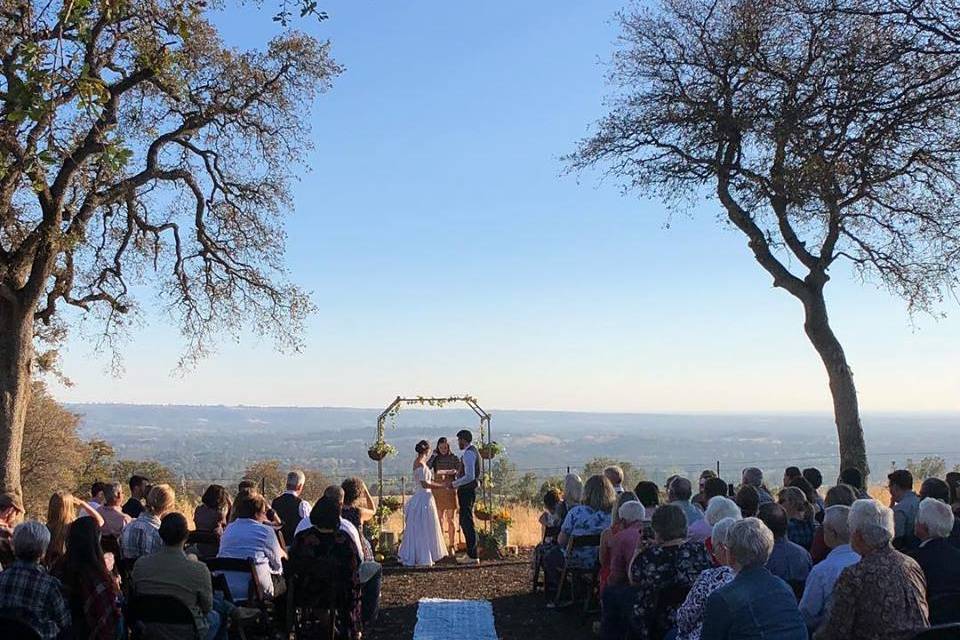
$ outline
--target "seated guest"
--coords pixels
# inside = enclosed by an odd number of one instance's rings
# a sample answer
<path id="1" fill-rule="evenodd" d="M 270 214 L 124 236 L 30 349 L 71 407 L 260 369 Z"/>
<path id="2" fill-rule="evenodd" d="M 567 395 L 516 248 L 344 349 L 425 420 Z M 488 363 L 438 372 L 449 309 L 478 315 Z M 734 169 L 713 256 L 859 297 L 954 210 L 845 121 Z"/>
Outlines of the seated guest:
<path id="1" fill-rule="evenodd" d="M 285 492 L 273 500 L 271 507 L 278 515 L 282 524 L 281 530 L 283 534 L 284 542 L 288 545 L 292 543 L 297 526 L 304 518 L 308 518 L 311 508 L 310 503 L 301 497 L 305 482 L 305 475 L 302 471 L 294 470 L 287 474 Z"/>
<path id="2" fill-rule="evenodd" d="M 891 547 L 895 529 L 893 511 L 873 499 L 859 499 L 852 505 L 848 520 L 852 549 L 862 557 L 859 562 L 846 568 L 841 574 L 834 587 L 832 604 L 823 623 L 813 636 L 815 640 L 891 640 L 911 637 L 918 631 L 928 626 L 928 607 L 925 594 L 926 586 L 922 570 L 914 560 Z"/>
<path id="3" fill-rule="evenodd" d="M 825 503 L 819 492 L 820 489 L 823 484 L 823 476 L 819 469 L 815 468 L 807 468 L 802 471 L 803 476 L 811 486 L 814 492 L 814 501 L 819 513 L 822 514 L 826 507 Z"/>
<path id="4" fill-rule="evenodd" d="M 566 557 L 566 546 L 571 538 L 580 536 L 599 535 L 611 525 L 611 512 L 617 498 L 612 485 L 603 475 L 595 475 L 590 477 L 584 485 L 582 501 L 568 511 L 558 536 L 558 548 L 547 555 L 544 560 L 545 589 L 550 593 L 557 588 L 561 571 L 565 561 L 571 566 L 589 569 L 597 566 L 599 559 L 598 547 L 583 546 L 573 549 L 571 557 Z"/>
<path id="5" fill-rule="evenodd" d="M 640 542 L 642 534 L 642 526 L 645 519 L 645 509 L 639 501 L 633 500 L 623 501 L 618 511 L 618 516 L 621 526 L 619 530 L 612 538 L 609 544 L 609 562 L 610 570 L 606 585 L 619 586 L 627 585 L 629 581 L 628 576 L 629 568 L 635 552 Z"/>
<path id="6" fill-rule="evenodd" d="M 624 525 L 619 516 L 619 510 L 622 505 L 631 501 L 639 503 L 632 492 L 623 492 L 618 495 L 611 513 L 611 526 L 603 531 L 600 538 L 599 557 L 600 568 L 599 577 L 599 587 L 601 594 L 605 587 L 610 574 L 611 566 L 612 546 L 613 540 L 622 529 Z M 638 532 L 642 523 L 636 523 Z"/>
<path id="7" fill-rule="evenodd" d="M 335 582 L 338 586 L 336 597 L 338 612 L 338 620 L 342 626 L 340 630 L 343 636 L 350 638 L 359 637 L 363 625 L 361 585 L 359 579 L 359 561 L 353 541 L 339 526 L 342 516 L 341 505 L 336 498 L 324 495 L 312 509 L 309 517 L 311 525 L 297 534 L 290 550 L 290 564 L 294 569 L 298 563 L 309 559 L 326 558 L 333 560 L 336 566 L 338 578 Z M 311 594 L 299 592 L 298 599 L 310 600 Z"/>
<path id="8" fill-rule="evenodd" d="M 97 509 L 104 504 L 104 491 L 105 483 L 97 481 L 91 485 L 91 498 L 88 503 L 95 509 Z"/>
<path id="9" fill-rule="evenodd" d="M 23 615 L 42 640 L 51 640 L 61 637 L 70 637 L 65 634 L 71 623 L 70 611 L 61 593 L 61 583 L 50 575 L 38 564 L 45 555 L 50 538 L 49 530 L 37 521 L 26 521 L 16 526 L 13 535 L 13 544 L 15 559 L 11 565 L 0 573 L 0 610 L 11 610 Z"/>
<path id="10" fill-rule="evenodd" d="M 822 521 L 822 514 L 819 509 L 817 501 L 818 495 L 809 482 L 804 477 L 798 477 L 792 479 L 788 486 L 800 489 L 806 500 L 811 505 L 815 523 Z"/>
<path id="11" fill-rule="evenodd" d="M 791 482 L 796 478 L 802 477 L 802 474 L 799 468 L 795 466 L 790 466 L 785 469 L 783 478 L 781 488 L 791 486 Z"/>
<path id="12" fill-rule="evenodd" d="M 850 507 L 842 505 L 835 505 L 827 508 L 822 526 L 825 543 L 830 550 L 825 559 L 812 568 L 806 582 L 800 605 L 800 609 L 811 632 L 816 630 L 822 622 L 830 605 L 835 584 L 840 575 L 845 568 L 858 562 L 861 558 L 850 546 L 848 519 Z"/>
<path id="13" fill-rule="evenodd" d="M 929 607 L 930 623 L 934 625 L 960 622 L 960 609 L 957 604 L 960 599 L 960 550 L 950 545 L 948 539 L 953 529 L 955 518 L 949 505 L 928 496 L 921 501 L 916 522 L 916 536 L 920 542 L 917 548 L 910 552 L 910 556 L 920 565 L 926 580 L 926 594 Z"/>
<path id="14" fill-rule="evenodd" d="M 287 555 L 280 545 L 274 528 L 267 523 L 267 508 L 265 499 L 257 493 L 247 493 L 239 495 L 234 507 L 237 518 L 226 527 L 221 538 L 218 557 L 222 558 L 253 559 L 257 581 L 264 596 L 270 598 L 283 591 L 282 582 L 282 561 Z M 225 573 L 230 590 L 235 602 L 248 600 L 252 591 L 250 574 L 230 571 Z"/>
<path id="15" fill-rule="evenodd" d="M 810 555 L 807 550 L 787 538 L 788 519 L 785 510 L 778 503 L 762 504 L 759 511 L 759 519 L 772 531 L 774 538 L 774 543 L 766 566 L 769 571 L 789 584 L 797 594 L 802 593 L 803 585 L 807 578 L 812 565 Z"/>
<path id="16" fill-rule="evenodd" d="M 362 479 L 358 477 L 352 477 L 344 480 L 340 485 L 344 493 L 342 515 L 361 531 L 364 524 L 373 519 L 375 515 L 375 504 L 369 490 Z"/>
<path id="17" fill-rule="evenodd" d="M 623 486 L 624 474 L 623 469 L 617 465 L 612 465 L 607 467 L 603 471 L 603 475 L 610 481 L 614 488 L 615 493 L 618 495 L 624 492 L 625 490 Z"/>
<path id="18" fill-rule="evenodd" d="M 75 637 L 93 640 L 114 640 L 121 637 L 122 619 L 118 601 L 119 595 L 118 584 L 108 569 L 100 544 L 100 536 L 95 522 L 90 518 L 80 518 L 69 527 L 66 545 L 66 553 L 51 570 L 51 574 L 60 580 L 72 616 L 72 632 Z"/>
<path id="19" fill-rule="evenodd" d="M 741 485 L 746 485 L 754 487 L 757 490 L 759 498 L 759 504 L 764 504 L 774 502 L 773 498 L 769 491 L 764 484 L 763 473 L 759 468 L 754 467 L 750 467 L 743 470 L 742 474 Z"/>
<path id="20" fill-rule="evenodd" d="M 143 510 L 143 502 L 149 490 L 149 482 L 147 478 L 139 475 L 134 475 L 129 478 L 128 484 L 130 491 L 130 497 L 124 505 L 122 511 L 133 519 L 137 518 Z"/>
<path id="21" fill-rule="evenodd" d="M 583 482 L 577 473 L 568 473 L 564 479 L 563 499 L 561 505 L 562 518 L 565 519 L 567 513 L 575 506 L 580 504 L 583 494 L 584 487 Z"/>
<path id="22" fill-rule="evenodd" d="M 701 471 L 698 482 L 698 493 L 692 498 L 691 502 L 701 510 L 705 510 L 708 502 L 712 495 L 708 495 L 706 489 L 707 482 L 712 479 L 717 479 L 716 473 L 709 469 Z M 727 488 L 725 483 L 723 493 L 718 494 L 714 493 L 713 495 L 726 495 Z"/>
<path id="23" fill-rule="evenodd" d="M 359 558 L 363 559 L 364 555 L 363 543 L 359 532 L 352 522 L 341 516 L 340 521 L 340 527 L 354 543 L 357 554 Z M 323 496 L 331 498 L 338 502 L 342 506 L 345 494 L 342 488 L 336 485 L 328 485 L 324 491 Z M 296 528 L 295 535 L 313 526 L 309 517 L 302 520 Z"/>
<path id="24" fill-rule="evenodd" d="M 680 508 L 684 513 L 687 519 L 688 527 L 703 518 L 703 513 L 695 506 L 691 503 L 692 493 L 691 483 L 687 478 L 676 477 L 670 485 L 668 491 L 668 502 Z M 697 542 L 702 543 L 707 536 L 703 531 L 699 531 L 695 536 Z"/>
<path id="25" fill-rule="evenodd" d="M 195 509 L 193 518 L 195 530 L 221 534 L 228 524 L 228 520 L 232 505 L 229 495 L 225 487 L 215 484 L 210 484 L 204 492 L 201 498 L 201 502 Z"/>
<path id="26" fill-rule="evenodd" d="M 14 493 L 0 493 L 0 570 L 11 565 L 14 560 L 14 556 L 12 540 L 14 528 L 20 521 L 24 513 L 24 508 L 20 496 Z"/>
<path id="27" fill-rule="evenodd" d="M 713 496 L 707 506 L 704 521 L 710 525 L 711 529 L 722 519 L 729 518 L 735 521 L 742 519 L 742 515 L 739 506 L 731 499 L 721 496 Z M 704 542 L 706 548 L 717 566 L 721 563 L 720 559 L 713 553 L 713 544 L 712 540 L 709 536 Z"/>
<path id="28" fill-rule="evenodd" d="M 945 479 L 946 483 L 948 486 L 950 496 L 948 502 L 951 506 L 955 516 L 960 515 L 960 472 L 953 471 L 946 474 Z"/>
<path id="29" fill-rule="evenodd" d="M 727 484 L 721 479 L 713 476 L 705 481 L 701 495 L 706 501 L 702 507 L 705 512 L 710 502 L 715 497 L 725 497 L 728 489 Z M 720 516 L 712 523 L 705 517 L 691 523 L 688 527 L 688 535 L 690 539 L 704 541 L 708 546 L 708 550 L 711 550 L 708 541 L 710 537 L 713 525 L 720 519 L 726 516 Z M 739 516 L 739 508 L 737 508 L 737 513 Z M 734 502 L 732 506 L 736 506 Z"/>
<path id="30" fill-rule="evenodd" d="M 859 469 L 853 467 L 842 470 L 839 476 L 838 484 L 845 484 L 852 487 L 857 495 L 857 499 L 870 499 L 869 495 L 865 490 L 862 473 Z"/>
<path id="31" fill-rule="evenodd" d="M 173 490 L 168 484 L 159 484 L 151 488 L 146 498 L 146 504 L 140 515 L 126 526 L 122 531 L 119 543 L 121 557 L 126 560 L 134 560 L 142 556 L 149 555 L 159 550 L 164 545 L 159 535 L 160 522 L 162 517 L 173 510 L 175 506 L 175 495 Z"/>
<path id="32" fill-rule="evenodd" d="M 714 524 L 710 538 L 713 542 L 714 556 L 718 566 L 705 570 L 698 576 L 684 602 L 678 610 L 676 618 L 677 626 L 676 640 L 700 640 L 704 611 L 707 599 L 713 591 L 733 580 L 735 574 L 730 565 L 726 543 L 726 538 L 730 529 L 740 518 L 725 517 Z"/>
<path id="33" fill-rule="evenodd" d="M 123 500 L 121 483 L 113 482 L 104 484 L 103 493 L 103 504 L 97 509 L 104 521 L 100 531 L 101 535 L 119 537 L 124 527 L 133 519 L 123 512 L 120 506 Z"/>
<path id="34" fill-rule="evenodd" d="M 751 517 L 756 517 L 759 509 L 760 501 L 760 495 L 757 489 L 751 485 L 742 485 L 738 490 L 734 498 L 734 500 L 740 509 L 741 513 L 744 518 Z"/>
<path id="35" fill-rule="evenodd" d="M 778 496 L 778 504 L 783 507 L 787 515 L 787 538 L 807 550 L 811 547 L 814 535 L 815 527 L 814 509 L 812 504 L 808 502 L 806 497 L 798 487 L 789 486 L 781 490 Z"/>
<path id="36" fill-rule="evenodd" d="M 888 475 L 888 489 L 891 495 L 890 507 L 894 510 L 895 534 L 893 542 L 894 548 L 903 551 L 917 547 L 918 542 L 915 535 L 915 522 L 920 500 L 913 488 L 913 477 L 910 471 L 901 469 L 894 471 Z"/>
<path id="37" fill-rule="evenodd" d="M 737 575 L 731 582 L 716 589 L 707 599 L 700 638 L 704 640 L 749 640 L 763 638 L 782 640 L 807 640 L 807 632 L 793 592 L 783 581 L 770 573 L 765 567 L 774 545 L 774 534 L 757 518 L 747 518 L 734 524 L 727 533 L 725 543 L 730 566 Z"/>
<path id="38" fill-rule="evenodd" d="M 949 486 L 946 482 L 937 478 L 928 478 L 922 483 L 919 496 L 922 500 L 926 498 L 932 498 L 949 505 L 951 504 L 951 496 Z M 948 538 L 948 542 L 956 548 L 960 549 L 960 516 L 954 510 L 954 524 L 951 532 Z"/>
<path id="39" fill-rule="evenodd" d="M 836 506 L 851 506 L 856 499 L 856 494 L 853 488 L 848 485 L 842 484 L 830 488 L 827 492 L 825 502 L 825 507 Z M 813 540 L 810 551 L 811 557 L 814 564 L 818 563 L 824 560 L 830 551 L 825 542 L 823 527 L 818 527 L 815 531 Z"/>
<path id="40" fill-rule="evenodd" d="M 660 491 L 658 485 L 654 482 L 645 480 L 637 483 L 634 492 L 638 499 L 644 507 L 645 511 L 645 522 L 650 522 L 653 514 L 660 505 Z"/>
<path id="41" fill-rule="evenodd" d="M 88 503 L 73 496 L 70 492 L 58 491 L 51 495 L 48 505 L 46 524 L 51 536 L 44 561 L 45 567 L 52 568 L 65 552 L 67 532 L 70 526 L 77 518 L 78 508 L 92 517 L 98 528 L 102 525 L 104 521 L 101 515 Z"/>
<path id="42" fill-rule="evenodd" d="M 558 513 L 558 508 L 561 501 L 559 490 L 551 488 L 546 491 L 542 499 L 544 509 L 538 520 L 541 526 L 542 538 L 546 538 L 546 533 L 548 529 L 558 528 L 563 523 Z"/>

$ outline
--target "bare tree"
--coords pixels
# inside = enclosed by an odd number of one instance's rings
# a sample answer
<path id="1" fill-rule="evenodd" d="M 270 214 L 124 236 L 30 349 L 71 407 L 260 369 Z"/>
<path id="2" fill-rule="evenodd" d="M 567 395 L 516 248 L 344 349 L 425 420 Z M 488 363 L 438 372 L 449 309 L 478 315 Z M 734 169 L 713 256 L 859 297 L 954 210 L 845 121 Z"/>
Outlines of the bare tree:
<path id="1" fill-rule="evenodd" d="M 879 283 L 904 298 L 912 310 L 934 310 L 946 290 L 956 284 L 960 241 L 960 211 L 957 206 L 959 61 L 955 54 L 925 55 L 917 30 L 897 29 L 896 21 L 849 9 L 858 2 L 849 0 L 842 11 L 828 0 L 662 0 L 654 10 L 636 7 L 618 15 L 623 32 L 611 66 L 609 112 L 568 161 L 572 171 L 599 165 L 631 191 L 656 194 L 675 204 L 712 194 L 722 207 L 726 221 L 745 236 L 752 255 L 778 286 L 802 304 L 805 332 L 825 366 L 832 395 L 842 467 L 868 468 L 854 378 L 843 349 L 830 324 L 824 292 L 834 265 L 845 260 L 862 277 Z"/>
<path id="2" fill-rule="evenodd" d="M 309 299 L 286 279 L 283 267 L 283 215 L 290 205 L 288 185 L 309 147 L 307 116 L 316 91 L 325 89 L 341 69 L 329 58 L 328 45 L 291 30 L 272 40 L 263 51 L 237 51 L 226 46 L 205 16 L 204 0 L 51 0 L 0 0 L 0 295 L 0 481 L 8 489 L 20 492 L 20 450 L 37 336 L 62 338 L 64 305 L 103 315 L 108 337 L 137 305 L 132 292 L 152 286 L 173 318 L 178 320 L 188 344 L 185 361 L 203 354 L 216 334 L 250 329 L 273 334 L 281 345 L 297 347 L 300 326 L 310 307 Z"/>

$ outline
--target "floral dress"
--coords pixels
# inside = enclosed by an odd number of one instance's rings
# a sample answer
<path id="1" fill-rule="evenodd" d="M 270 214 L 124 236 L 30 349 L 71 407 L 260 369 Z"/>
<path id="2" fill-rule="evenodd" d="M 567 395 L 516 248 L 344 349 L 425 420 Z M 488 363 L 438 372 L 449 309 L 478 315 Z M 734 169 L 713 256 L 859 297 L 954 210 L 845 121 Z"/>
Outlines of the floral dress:
<path id="1" fill-rule="evenodd" d="M 599 535 L 606 529 L 611 526 L 611 516 L 610 512 L 595 510 L 587 505 L 579 505 L 570 509 L 561 527 L 561 532 L 571 537 L 590 535 Z M 599 546 L 595 547 L 579 547 L 572 550 L 571 555 L 567 560 L 569 565 L 581 568 L 593 568 L 598 564 L 599 556 Z"/>
<path id="2" fill-rule="evenodd" d="M 636 590 L 631 626 L 636 637 L 641 640 L 653 637 L 657 632 L 664 633 L 676 624 L 676 613 L 680 603 L 660 602 L 659 596 L 673 590 L 681 592 L 690 589 L 702 572 L 712 567 L 712 561 L 703 544 L 696 542 L 685 542 L 677 545 L 658 545 L 648 548 L 636 557 L 630 569 L 630 579 Z"/>
<path id="3" fill-rule="evenodd" d="M 736 574 L 729 566 L 721 566 L 703 571 L 693 585 L 686 599 L 676 613 L 676 621 L 678 632 L 675 640 L 700 640 L 701 633 L 707 599 L 713 591 L 733 580 Z"/>

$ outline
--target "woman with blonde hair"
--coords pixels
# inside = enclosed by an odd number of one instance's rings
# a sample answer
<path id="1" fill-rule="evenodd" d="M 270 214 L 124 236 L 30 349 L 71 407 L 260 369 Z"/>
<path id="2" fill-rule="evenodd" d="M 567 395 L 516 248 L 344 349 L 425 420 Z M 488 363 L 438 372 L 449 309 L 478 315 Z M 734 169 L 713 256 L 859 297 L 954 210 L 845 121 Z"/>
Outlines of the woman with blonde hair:
<path id="1" fill-rule="evenodd" d="M 816 527 L 815 522 L 814 508 L 800 488 L 790 486 L 781 490 L 778 495 L 778 502 L 785 510 L 788 518 L 787 529 L 787 538 L 791 541 L 809 551 L 813 541 Z"/>
<path id="2" fill-rule="evenodd" d="M 66 550 L 66 542 L 69 526 L 78 518 L 78 509 L 83 512 L 81 517 L 88 516 L 94 519 L 99 529 L 104 523 L 103 517 L 88 503 L 74 496 L 69 491 L 58 491 L 51 495 L 48 506 L 46 525 L 50 533 L 51 539 L 44 558 L 44 564 L 50 569 L 63 556 Z"/>

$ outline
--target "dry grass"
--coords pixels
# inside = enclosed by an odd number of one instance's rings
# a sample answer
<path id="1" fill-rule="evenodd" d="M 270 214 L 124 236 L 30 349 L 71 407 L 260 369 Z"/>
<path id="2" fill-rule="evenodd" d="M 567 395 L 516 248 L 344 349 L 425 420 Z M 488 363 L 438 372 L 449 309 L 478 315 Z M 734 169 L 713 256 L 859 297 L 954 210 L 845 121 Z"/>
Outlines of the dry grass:
<path id="1" fill-rule="evenodd" d="M 509 538 L 510 544 L 525 548 L 533 547 L 541 541 L 541 528 L 538 520 L 541 512 L 540 510 L 526 505 L 508 505 L 507 509 L 511 515 L 512 523 L 509 529 Z M 399 535 L 403 529 L 403 517 L 399 509 L 384 522 L 384 530 L 395 533 Z M 482 527 L 484 523 L 477 521 L 478 527 Z"/>

